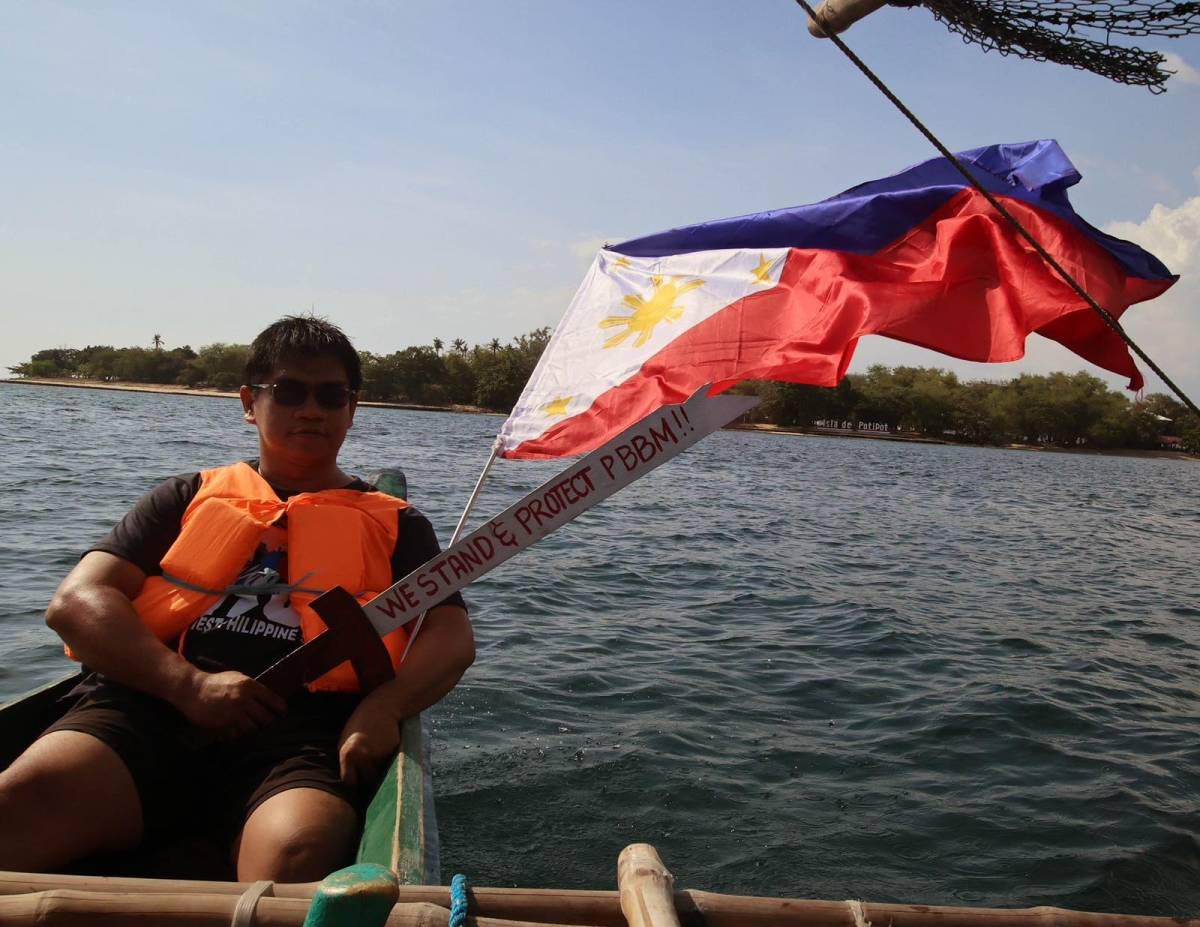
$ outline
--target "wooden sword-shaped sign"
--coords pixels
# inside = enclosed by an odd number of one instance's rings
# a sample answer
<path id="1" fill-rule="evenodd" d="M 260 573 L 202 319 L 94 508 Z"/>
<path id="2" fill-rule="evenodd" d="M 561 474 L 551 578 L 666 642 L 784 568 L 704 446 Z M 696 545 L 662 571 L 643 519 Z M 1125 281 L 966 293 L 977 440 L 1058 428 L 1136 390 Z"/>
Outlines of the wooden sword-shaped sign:
<path id="1" fill-rule="evenodd" d="M 649 472 L 668 461 L 757 405 L 758 397 L 733 395 L 709 396 L 707 385 L 682 404 L 662 407 L 584 457 L 362 606 L 346 591 L 336 586 L 311 604 L 330 629 L 307 642 L 257 677 L 260 681 L 286 696 L 349 658 L 365 693 L 393 676 L 391 663 L 380 637 L 413 621 L 427 610 Z"/>

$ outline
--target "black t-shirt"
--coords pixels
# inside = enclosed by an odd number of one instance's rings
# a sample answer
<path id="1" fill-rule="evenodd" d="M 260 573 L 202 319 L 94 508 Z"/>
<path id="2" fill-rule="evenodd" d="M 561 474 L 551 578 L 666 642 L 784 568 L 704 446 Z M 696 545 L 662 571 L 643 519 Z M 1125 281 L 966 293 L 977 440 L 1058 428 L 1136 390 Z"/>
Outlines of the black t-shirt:
<path id="1" fill-rule="evenodd" d="M 202 669 L 212 672 L 233 669 L 254 677 L 292 651 L 301 641 L 298 614 L 290 607 L 285 525 L 282 520 L 269 528 L 229 593 L 190 625 L 178 645 L 183 656 Z M 201 485 L 199 472 L 167 479 L 141 498 L 135 506 L 91 551 L 104 551 L 136 564 L 147 576 L 161 575 L 160 562 L 180 534 L 182 516 Z M 400 520 L 397 542 L 391 557 L 393 583 L 438 554 L 440 546 L 428 519 L 411 505 L 397 513 Z M 361 491 L 375 488 L 357 478 L 344 488 Z M 465 605 L 461 595 L 456 592 L 438 604 Z M 282 501 L 292 494 L 273 486 Z"/>

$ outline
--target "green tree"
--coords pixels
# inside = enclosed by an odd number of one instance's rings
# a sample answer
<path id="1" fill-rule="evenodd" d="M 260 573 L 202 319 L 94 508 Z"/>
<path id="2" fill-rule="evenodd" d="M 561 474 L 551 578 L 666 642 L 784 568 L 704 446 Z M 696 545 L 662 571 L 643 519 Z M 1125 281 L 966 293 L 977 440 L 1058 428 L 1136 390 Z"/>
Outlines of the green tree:
<path id="1" fill-rule="evenodd" d="M 872 365 L 859 382 L 859 401 L 851 416 L 852 419 L 886 424 L 890 430 L 898 429 L 907 406 L 902 386 L 890 369 L 882 365 Z"/>
<path id="2" fill-rule="evenodd" d="M 433 347 L 408 347 L 393 355 L 395 370 L 396 382 L 401 398 L 418 403 L 435 402 L 440 394 L 445 392 L 444 385 L 445 369 L 441 358 Z"/>
<path id="3" fill-rule="evenodd" d="M 498 339 L 493 339 L 486 350 L 477 346 L 472 355 L 472 367 L 475 377 L 474 404 L 496 411 L 508 411 L 515 405 L 549 340 L 551 330 L 542 328 L 513 339 L 510 345 L 501 346 Z"/>
<path id="4" fill-rule="evenodd" d="M 109 345 L 89 345 L 79 352 L 77 368 L 79 375 L 85 379 L 108 380 L 117 378 L 116 361 L 120 354 L 119 350 Z"/>
<path id="5" fill-rule="evenodd" d="M 997 445 L 1017 440 L 1012 405 L 1004 386 L 986 381 L 976 381 L 961 385 L 957 402 L 952 421 L 952 430 L 963 439 L 976 443 Z"/>
<path id="6" fill-rule="evenodd" d="M 445 397 L 448 402 L 463 405 L 468 405 L 474 403 L 476 384 L 476 376 L 469 358 L 465 353 L 457 350 L 446 356 L 443 360 L 445 383 Z"/>
<path id="7" fill-rule="evenodd" d="M 376 401 L 385 401 L 395 398 L 396 392 L 392 371 L 386 357 L 366 351 L 360 351 L 360 359 L 363 379 L 361 390 L 361 398 Z"/>
<path id="8" fill-rule="evenodd" d="M 1175 423 L 1176 435 L 1181 438 L 1183 448 L 1193 453 L 1200 453 L 1200 416 L 1190 412 L 1180 416 Z"/>
<path id="9" fill-rule="evenodd" d="M 763 381 L 754 383 L 754 390 L 762 399 L 758 411 L 760 417 L 781 426 L 809 426 L 818 421 L 842 419 L 841 410 L 844 404 L 836 388 L 819 387 L 803 384 Z"/>
<path id="10" fill-rule="evenodd" d="M 245 365 L 249 355 L 249 345 L 218 343 L 203 346 L 189 364 L 190 372 L 183 375 L 192 381 L 191 385 L 206 386 L 215 389 L 230 391 L 238 389 L 243 382 Z"/>
<path id="11" fill-rule="evenodd" d="M 897 374 L 903 372 L 900 379 L 906 401 L 902 419 L 904 425 L 923 434 L 939 437 L 952 428 L 961 388 L 956 375 L 937 368 L 903 368 L 898 368 Z"/>
<path id="12" fill-rule="evenodd" d="M 31 356 L 31 363 L 37 372 L 30 375 L 40 377 L 63 377 L 75 375 L 78 353 L 76 349 L 64 347 L 40 350 Z"/>

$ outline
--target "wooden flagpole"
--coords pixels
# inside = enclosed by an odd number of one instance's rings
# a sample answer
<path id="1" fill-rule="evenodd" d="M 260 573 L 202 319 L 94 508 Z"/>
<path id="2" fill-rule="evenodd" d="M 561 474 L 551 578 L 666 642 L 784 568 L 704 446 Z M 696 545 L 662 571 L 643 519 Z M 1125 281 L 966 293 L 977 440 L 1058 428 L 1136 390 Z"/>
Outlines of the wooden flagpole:
<path id="1" fill-rule="evenodd" d="M 500 444 L 498 437 L 492 447 L 490 455 L 480 475 L 461 515 L 448 546 L 453 546 L 461 537 L 467 523 L 468 518 L 480 494 L 493 465 L 498 458 Z M 423 624 L 426 615 L 423 611 L 415 622 L 409 636 L 401 661 L 406 658 Z"/>

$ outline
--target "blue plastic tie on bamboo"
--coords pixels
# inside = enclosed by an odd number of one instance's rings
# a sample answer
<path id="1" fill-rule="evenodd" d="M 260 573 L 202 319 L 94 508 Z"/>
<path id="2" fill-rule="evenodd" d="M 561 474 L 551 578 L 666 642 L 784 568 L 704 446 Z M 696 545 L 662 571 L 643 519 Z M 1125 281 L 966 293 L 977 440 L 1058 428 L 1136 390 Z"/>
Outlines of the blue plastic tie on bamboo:
<path id="1" fill-rule="evenodd" d="M 468 912 L 467 879 L 464 874 L 458 873 L 453 876 L 450 887 L 450 895 L 451 901 L 450 910 L 449 927 L 465 927 Z"/>

